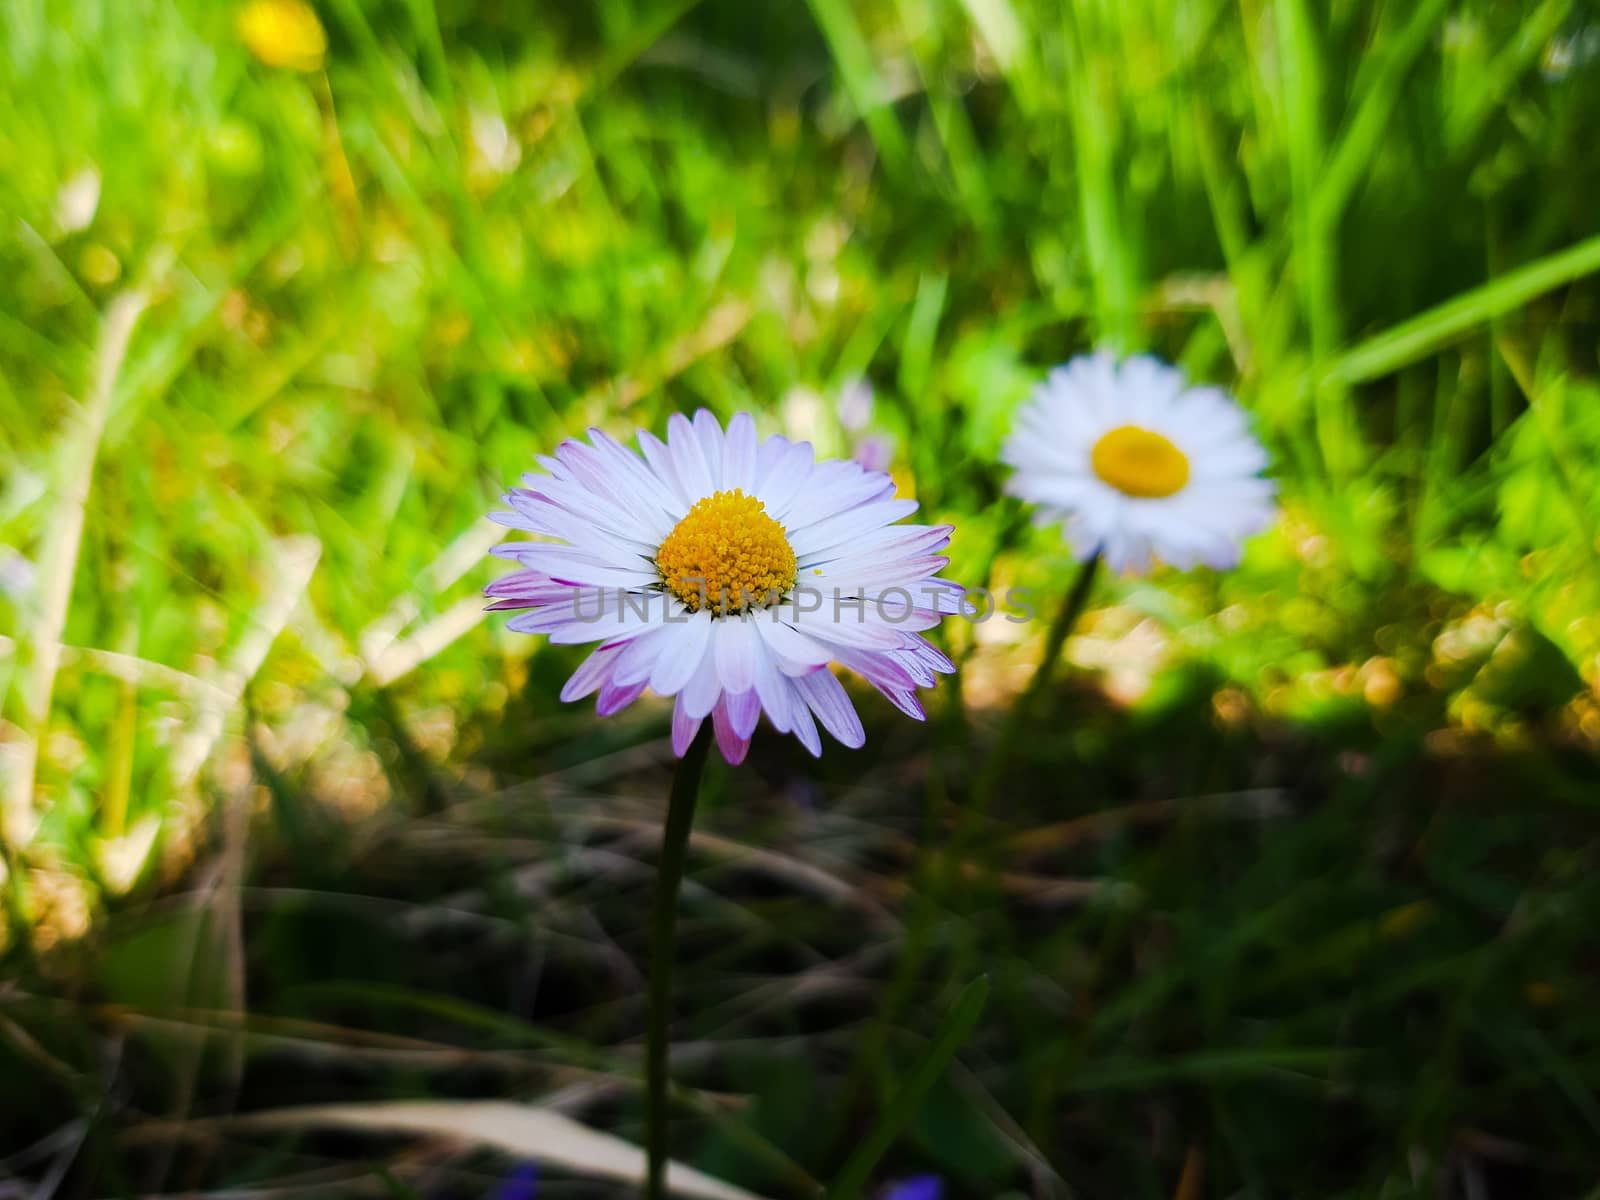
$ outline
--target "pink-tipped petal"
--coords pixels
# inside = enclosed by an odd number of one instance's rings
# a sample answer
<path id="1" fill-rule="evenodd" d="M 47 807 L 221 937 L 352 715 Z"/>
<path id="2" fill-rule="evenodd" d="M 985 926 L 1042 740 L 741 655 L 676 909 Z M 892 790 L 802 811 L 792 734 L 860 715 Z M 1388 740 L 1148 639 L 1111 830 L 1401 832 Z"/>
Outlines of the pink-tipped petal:
<path id="1" fill-rule="evenodd" d="M 717 743 L 724 758 L 730 765 L 738 766 L 744 759 L 751 740 L 747 737 L 740 737 L 733 728 L 725 701 L 719 702 L 712 712 L 713 727 Z"/>
<path id="2" fill-rule="evenodd" d="M 570 702 L 583 698 L 598 689 L 609 679 L 611 670 L 617 657 L 621 652 L 621 647 L 598 649 L 591 653 L 565 684 L 560 694 L 561 702 Z"/>
<path id="3" fill-rule="evenodd" d="M 601 687 L 596 707 L 597 713 L 601 716 L 610 716 L 631 704 L 644 690 L 645 685 L 641 683 L 631 686 L 624 686 L 608 683 Z"/>
<path id="4" fill-rule="evenodd" d="M 731 727 L 734 733 L 741 738 L 748 739 L 753 735 L 760 718 L 762 707 L 758 694 L 753 690 L 726 696 L 725 701 Z"/>
<path id="5" fill-rule="evenodd" d="M 688 715 L 683 701 L 680 696 L 674 707 L 671 730 L 671 740 L 674 754 L 680 758 L 685 754 L 703 722 L 703 717 L 693 717 Z"/>

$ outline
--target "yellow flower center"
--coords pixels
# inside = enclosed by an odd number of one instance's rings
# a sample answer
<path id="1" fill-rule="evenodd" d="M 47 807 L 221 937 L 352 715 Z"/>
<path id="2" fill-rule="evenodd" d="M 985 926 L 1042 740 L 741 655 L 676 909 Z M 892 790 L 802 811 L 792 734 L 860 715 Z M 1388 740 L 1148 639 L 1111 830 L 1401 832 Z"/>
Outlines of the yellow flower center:
<path id="1" fill-rule="evenodd" d="M 781 525 L 768 514 L 763 503 L 740 489 L 717 492 L 696 502 L 660 545 L 655 561 L 665 587 L 692 611 L 699 611 L 703 602 L 717 614 L 741 613 L 753 607 L 763 607 L 789 590 L 796 580 L 797 560 Z"/>
<path id="2" fill-rule="evenodd" d="M 1136 426 L 1126 425 L 1111 429 L 1097 441 L 1091 453 L 1091 464 L 1096 475 L 1107 484 L 1128 495 L 1143 498 L 1158 498 L 1173 495 L 1187 484 L 1190 474 L 1189 459 L 1174 443 L 1162 434 Z"/>

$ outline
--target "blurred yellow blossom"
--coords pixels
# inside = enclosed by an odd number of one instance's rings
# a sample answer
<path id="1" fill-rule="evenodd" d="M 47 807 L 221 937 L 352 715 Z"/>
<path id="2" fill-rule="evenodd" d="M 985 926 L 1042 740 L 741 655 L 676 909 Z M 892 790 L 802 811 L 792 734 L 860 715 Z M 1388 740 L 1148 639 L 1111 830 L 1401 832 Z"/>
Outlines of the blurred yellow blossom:
<path id="1" fill-rule="evenodd" d="M 238 35 L 254 55 L 266 65 L 300 71 L 316 71 L 322 66 L 326 49 L 326 36 L 321 23 L 312 8 L 301 0 L 250 0 L 239 12 L 237 20 Z"/>

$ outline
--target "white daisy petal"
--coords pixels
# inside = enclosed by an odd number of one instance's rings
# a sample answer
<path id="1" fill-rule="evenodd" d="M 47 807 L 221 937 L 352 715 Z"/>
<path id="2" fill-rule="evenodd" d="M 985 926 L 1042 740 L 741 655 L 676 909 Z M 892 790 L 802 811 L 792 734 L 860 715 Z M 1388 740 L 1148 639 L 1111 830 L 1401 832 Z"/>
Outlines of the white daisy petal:
<path id="1" fill-rule="evenodd" d="M 678 695 L 691 717 L 701 718 L 709 714 L 721 698 L 722 687 L 717 670 L 714 656 L 710 653 L 704 653 L 694 672 Z"/>
<path id="2" fill-rule="evenodd" d="M 647 683 L 663 650 L 672 640 L 669 635 L 674 631 L 663 625 L 651 629 L 628 642 L 617 660 L 612 672 L 612 680 L 619 685 L 628 686 Z"/>
<path id="3" fill-rule="evenodd" d="M 692 424 L 700 443 L 702 456 L 710 474 L 712 491 L 720 490 L 727 486 L 722 480 L 723 444 L 724 438 L 722 428 L 714 416 L 707 410 L 702 408 L 696 411 Z"/>
<path id="4" fill-rule="evenodd" d="M 561 702 L 571 702 L 589 695 L 599 688 L 607 680 L 613 663 L 624 647 L 608 647 L 594 650 L 568 680 L 560 694 Z"/>
<path id="5" fill-rule="evenodd" d="M 926 556 L 901 559 L 872 557 L 864 559 L 853 557 L 830 562 L 818 573 L 816 568 L 812 569 L 812 580 L 827 589 L 837 585 L 842 591 L 853 594 L 861 590 L 869 596 L 882 596 L 886 588 L 906 591 L 916 599 L 923 599 L 907 589 L 936 575 L 950 561 L 942 556 Z"/>
<path id="6" fill-rule="evenodd" d="M 916 693 L 910 690 L 880 689 L 881 693 L 904 714 L 918 721 L 926 721 L 926 711 Z"/>
<path id="7" fill-rule="evenodd" d="M 799 674 L 826 664 L 832 656 L 828 648 L 786 621 L 773 621 L 764 617 L 755 622 L 757 630 L 779 667 L 787 674 Z"/>
<path id="8" fill-rule="evenodd" d="M 670 488 L 644 459 L 599 429 L 590 428 L 589 437 L 610 467 L 619 473 L 624 488 L 636 497 L 654 523 L 652 527 L 660 530 L 655 540 L 669 532 L 673 522 L 670 515 L 678 506 Z"/>
<path id="9" fill-rule="evenodd" d="M 550 476 L 533 480 L 533 485 L 509 494 L 506 499 L 526 517 L 548 521 L 564 519 L 578 521 L 582 529 L 593 529 L 625 542 L 649 543 L 651 535 L 604 497 L 589 490 L 576 481 Z M 567 539 L 571 536 L 565 528 L 534 529 Z"/>
<path id="10" fill-rule="evenodd" d="M 936 552 L 948 545 L 953 529 L 950 525 L 928 526 L 906 525 L 889 525 L 864 534 L 844 548 L 817 555 L 799 555 L 799 565 L 804 568 L 856 557 L 876 562 Z"/>
<path id="11" fill-rule="evenodd" d="M 553 543 L 529 543 L 519 546 L 518 560 L 526 567 L 542 571 L 554 580 L 575 587 L 631 588 L 652 582 L 653 573 L 637 554 L 611 556 L 610 561 L 578 547 Z"/>
<path id="12" fill-rule="evenodd" d="M 694 499 L 679 480 L 671 453 L 666 444 L 647 431 L 640 430 L 637 436 L 639 447 L 652 472 L 661 482 L 675 503 L 676 512 L 680 516 L 692 504 Z"/>
<path id="13" fill-rule="evenodd" d="M 814 467 L 812 446 L 808 443 L 786 443 L 782 451 L 773 455 L 773 460 L 766 473 L 757 481 L 755 494 L 766 506 L 775 519 L 783 520 L 792 501 L 808 484 Z"/>
<path id="14" fill-rule="evenodd" d="M 794 686 L 829 733 L 846 746 L 857 749 L 864 744 L 865 734 L 859 718 L 841 684 L 831 673 L 824 669 L 795 679 Z"/>
<path id="15" fill-rule="evenodd" d="M 759 721 L 762 709 L 762 704 L 756 691 L 752 689 L 745 692 L 726 696 L 725 699 L 731 727 L 736 735 L 747 740 L 752 736 Z"/>
<path id="16" fill-rule="evenodd" d="M 766 714 L 773 727 L 780 732 L 788 732 L 792 727 L 791 709 L 793 694 L 791 686 L 779 670 L 772 654 L 764 640 L 758 639 L 755 657 L 755 691 Z"/>
<path id="17" fill-rule="evenodd" d="M 704 611 L 685 615 L 682 629 L 670 625 L 663 628 L 670 636 L 664 640 L 649 675 L 650 689 L 662 696 L 674 695 L 685 687 L 707 655 L 713 621 L 709 613 Z"/>
<path id="18" fill-rule="evenodd" d="M 690 499 L 708 496 L 716 490 L 715 483 L 703 452 L 700 439 L 689 419 L 679 414 L 673 414 L 668 423 L 668 449 L 674 470 L 681 486 Z"/>
<path id="19" fill-rule="evenodd" d="M 877 500 L 888 500 L 893 494 L 893 480 L 887 475 L 866 472 L 853 463 L 830 461 L 813 466 L 802 488 L 786 506 L 774 506 L 773 513 L 792 533 Z M 911 506 L 899 515 L 915 511 L 915 501 L 905 501 Z"/>
<path id="20" fill-rule="evenodd" d="M 793 733 L 813 757 L 820 757 L 822 748 L 819 734 L 809 708 L 801 696 L 796 691 L 791 702 Z M 790 679 L 789 686 L 794 687 L 794 681 Z"/>
<path id="21" fill-rule="evenodd" d="M 718 619 L 712 645 L 718 676 L 725 691 L 731 693 L 745 692 L 753 688 L 756 670 L 754 641 L 759 637 L 753 620 L 735 617 Z"/>
<path id="22" fill-rule="evenodd" d="M 867 650 L 886 651 L 903 649 L 910 634 L 895 626 L 887 625 L 874 619 L 874 605 L 869 601 L 854 601 L 847 597 L 840 602 L 846 614 L 842 619 L 811 627 L 808 631 L 814 639 L 826 645 L 849 647 Z M 865 619 L 855 620 L 849 613 L 866 613 Z"/>
<path id="23" fill-rule="evenodd" d="M 807 556 L 843 544 L 888 525 L 915 511 L 918 503 L 909 500 L 887 500 L 851 508 L 804 527 L 791 530 L 790 541 L 797 555 Z"/>
<path id="24" fill-rule="evenodd" d="M 749 413 L 738 413 L 729 423 L 722 447 L 721 487 L 725 489 L 739 489 L 749 493 L 754 493 L 757 446 L 755 423 Z"/>
<path id="25" fill-rule="evenodd" d="M 605 507 L 600 510 L 613 512 L 618 519 L 646 527 L 652 518 L 647 505 L 640 503 L 638 494 L 624 475 L 599 452 L 589 445 L 570 439 L 557 448 L 560 460 L 571 471 L 574 479 L 593 495 L 605 502 Z"/>
<path id="26" fill-rule="evenodd" d="M 621 643 L 645 631 L 651 625 L 648 614 L 642 615 L 631 605 L 622 605 L 618 593 L 569 588 L 569 597 L 554 603 L 537 606 L 511 619 L 506 626 L 513 632 L 542 634 L 556 644 L 584 644 L 592 642 Z"/>
<path id="27" fill-rule="evenodd" d="M 620 603 L 616 595 L 608 592 L 602 605 L 597 603 L 594 610 L 587 607 L 587 600 L 581 600 L 582 610 L 577 612 L 566 604 L 555 606 L 564 616 L 563 622 L 556 628 L 544 631 L 552 644 L 584 644 L 600 640 L 608 644 L 620 644 L 646 632 L 659 617 L 659 613 L 642 612 L 630 603 Z"/>
<path id="28" fill-rule="evenodd" d="M 755 469 L 755 481 L 757 489 L 767 479 L 775 464 L 787 453 L 790 446 L 796 445 L 783 436 L 774 434 L 760 443 L 757 451 Z"/>

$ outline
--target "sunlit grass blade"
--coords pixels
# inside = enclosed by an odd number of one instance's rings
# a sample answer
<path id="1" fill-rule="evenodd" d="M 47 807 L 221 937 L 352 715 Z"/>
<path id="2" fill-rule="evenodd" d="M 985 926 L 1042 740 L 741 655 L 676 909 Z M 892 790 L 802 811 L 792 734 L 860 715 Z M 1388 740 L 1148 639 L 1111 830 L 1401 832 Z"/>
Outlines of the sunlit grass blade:
<path id="1" fill-rule="evenodd" d="M 845 89 L 889 169 L 893 172 L 903 172 L 909 163 L 909 148 L 897 117 L 890 106 L 888 89 L 858 21 L 856 8 L 844 0 L 809 0 L 811 10 L 828 43 Z"/>
<path id="2" fill-rule="evenodd" d="M 20 681 L 18 711 L 24 736 L 20 757 L 9 773 L 0 836 L 10 844 L 24 843 L 32 834 L 35 768 L 50 709 L 85 528 L 86 512 L 102 441 L 118 391 L 119 378 L 133 331 L 151 302 L 148 290 L 135 287 L 116 297 L 105 316 L 81 415 L 68 435 L 61 454 L 61 498 L 53 516 L 40 569 L 41 585 L 32 629 L 26 647 L 26 663 Z"/>
<path id="3" fill-rule="evenodd" d="M 311 1106 L 263 1111 L 229 1122 L 234 1126 L 268 1130 L 334 1128 L 383 1134 L 406 1133 L 463 1140 L 590 1176 L 636 1184 L 644 1178 L 644 1152 L 621 1139 L 594 1130 L 552 1109 L 503 1102 L 438 1100 Z M 730 1185 L 675 1161 L 667 1171 L 670 1194 L 706 1200 L 761 1200 L 753 1193 Z"/>
<path id="4" fill-rule="evenodd" d="M 1422 359 L 1480 324 L 1506 313 L 1551 290 L 1600 271 L 1600 234 L 1569 248 L 1523 266 L 1360 343 L 1344 353 L 1330 366 L 1328 377 L 1348 385 L 1368 382 Z"/>

